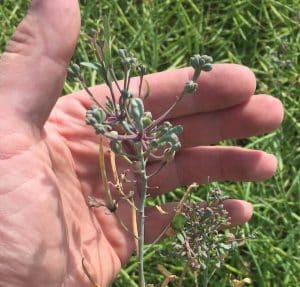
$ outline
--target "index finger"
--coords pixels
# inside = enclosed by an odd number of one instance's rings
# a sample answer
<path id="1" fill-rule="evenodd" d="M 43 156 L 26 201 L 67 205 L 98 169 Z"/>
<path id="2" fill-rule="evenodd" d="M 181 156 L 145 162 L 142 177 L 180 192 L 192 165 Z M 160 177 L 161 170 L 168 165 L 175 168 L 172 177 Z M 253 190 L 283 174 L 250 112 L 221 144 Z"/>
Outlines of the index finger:
<path id="1" fill-rule="evenodd" d="M 189 95 L 175 108 L 170 117 L 179 117 L 203 112 L 207 112 L 222 109 L 240 104 L 248 100 L 254 93 L 256 86 L 256 81 L 253 72 L 248 68 L 244 66 L 235 64 L 214 64 L 211 72 L 202 72 L 198 80 L 198 89 L 195 95 Z M 182 69 L 172 70 L 151 74 L 144 77 L 150 88 L 150 95 L 145 102 L 146 110 L 150 110 L 153 114 L 156 117 L 163 113 L 176 99 L 181 93 L 185 83 L 191 79 L 193 75 L 193 68 L 184 68 Z M 109 96 L 109 90 L 103 85 L 92 87 L 91 90 L 97 99 L 101 102 L 105 103 L 105 96 Z M 89 107 L 93 102 L 83 90 L 75 95 L 81 101 L 84 106 Z M 139 82 L 139 78 L 137 77 L 132 79 L 131 84 L 131 90 L 134 94 L 138 90 Z"/>

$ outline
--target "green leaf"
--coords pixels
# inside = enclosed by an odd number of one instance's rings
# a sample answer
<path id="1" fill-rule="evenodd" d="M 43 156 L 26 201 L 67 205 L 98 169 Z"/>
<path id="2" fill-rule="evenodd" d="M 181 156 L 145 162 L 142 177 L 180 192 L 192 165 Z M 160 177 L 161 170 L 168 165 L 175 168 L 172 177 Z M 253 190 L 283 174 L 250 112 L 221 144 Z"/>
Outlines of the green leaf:
<path id="1" fill-rule="evenodd" d="M 81 62 L 80 65 L 84 67 L 89 68 L 96 70 L 98 70 L 98 66 L 90 62 Z"/>
<path id="2" fill-rule="evenodd" d="M 176 236 L 178 240 L 182 243 L 184 243 L 185 240 L 183 234 L 181 233 L 177 233 Z"/>
<path id="3" fill-rule="evenodd" d="M 187 220 L 186 217 L 181 214 L 176 214 L 173 219 L 172 221 L 172 225 L 176 232 L 177 232 L 181 231 L 184 226 L 185 225 Z"/>

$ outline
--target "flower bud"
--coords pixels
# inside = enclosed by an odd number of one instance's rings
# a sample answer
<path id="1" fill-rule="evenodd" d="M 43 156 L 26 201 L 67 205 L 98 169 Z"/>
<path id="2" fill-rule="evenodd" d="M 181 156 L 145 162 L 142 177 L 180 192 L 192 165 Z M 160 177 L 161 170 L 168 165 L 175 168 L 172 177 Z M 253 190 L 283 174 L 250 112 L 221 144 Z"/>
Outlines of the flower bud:
<path id="1" fill-rule="evenodd" d="M 130 115 L 134 121 L 139 130 L 143 129 L 143 123 L 142 119 L 144 115 L 144 108 L 143 101 L 139 98 L 131 98 L 129 106 L 128 111 Z"/>
<path id="2" fill-rule="evenodd" d="M 144 115 L 143 120 L 143 124 L 145 127 L 149 126 L 152 122 L 152 116 L 151 112 L 145 112 Z"/>
<path id="3" fill-rule="evenodd" d="M 208 72 L 212 70 L 212 66 L 209 62 L 208 64 L 203 65 L 202 70 L 206 72 Z"/>
<path id="4" fill-rule="evenodd" d="M 147 71 L 145 65 L 141 64 L 137 66 L 137 68 L 140 76 L 144 76 L 145 75 Z"/>
<path id="5" fill-rule="evenodd" d="M 96 131 L 96 134 L 104 134 L 106 131 L 105 126 L 103 124 L 95 123 L 97 124 L 93 125 Z"/>
<path id="6" fill-rule="evenodd" d="M 198 84 L 191 80 L 185 83 L 184 92 L 185 93 L 187 94 L 195 92 L 197 90 Z"/>
<path id="7" fill-rule="evenodd" d="M 98 123 L 102 123 L 106 118 L 106 114 L 103 109 L 95 105 L 93 105 L 92 108 L 93 115 L 95 119 L 96 119 Z"/>
<path id="8" fill-rule="evenodd" d="M 117 140 L 112 140 L 110 144 L 111 149 L 114 153 L 118 154 L 122 152 L 122 145 L 121 141 Z"/>

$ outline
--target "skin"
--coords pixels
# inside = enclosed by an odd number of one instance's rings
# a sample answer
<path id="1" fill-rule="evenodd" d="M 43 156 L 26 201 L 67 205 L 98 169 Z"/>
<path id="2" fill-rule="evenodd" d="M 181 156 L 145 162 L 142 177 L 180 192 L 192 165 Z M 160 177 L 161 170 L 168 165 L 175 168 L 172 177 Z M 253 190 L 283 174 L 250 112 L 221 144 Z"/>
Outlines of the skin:
<path id="1" fill-rule="evenodd" d="M 92 102 L 83 91 L 60 99 L 68 64 L 74 50 L 80 29 L 80 15 L 77 0 L 33 0 L 27 16 L 18 27 L 0 60 L 0 220 L 0 285 L 9 287 L 38 286 L 91 286 L 82 271 L 81 258 L 85 258 L 86 265 L 100 286 L 108 286 L 118 273 L 122 264 L 126 262 L 134 250 L 133 238 L 120 226 L 114 215 L 105 208 L 89 209 L 86 203 L 86 196 L 91 194 L 104 199 L 102 185 L 100 181 L 97 156 L 99 139 L 84 122 L 85 110 Z M 159 176 L 152 179 L 150 186 L 160 186 L 159 190 L 153 190 L 152 195 L 164 193 L 177 186 L 189 184 L 195 181 L 202 183 L 211 180 L 256 181 L 266 180 L 275 173 L 277 162 L 274 156 L 258 150 L 249 150 L 238 147 L 223 147 L 212 145 L 223 139 L 243 138 L 268 132 L 278 127 L 283 118 L 283 109 L 279 100 L 267 95 L 255 95 L 255 75 L 243 65 L 215 65 L 212 72 L 201 75 L 198 93 L 184 100 L 171 116 L 171 121 L 185 125 L 182 139 L 183 149 Z M 146 106 L 157 116 L 164 111 L 179 93 L 184 83 L 190 78 L 192 70 L 188 68 L 149 75 L 147 79 L 152 91 Z M 147 209 L 146 238 L 149 243 L 157 238 L 170 221 L 174 204 L 170 203 L 163 208 L 169 213 L 163 216 L 155 209 Z M 232 199 L 226 201 L 225 205 L 232 219 L 232 225 L 243 224 L 252 217 L 252 205 L 244 201 Z M 128 224 L 130 211 L 127 204 L 121 200 L 118 215 Z M 99 86 L 92 88 L 100 102 L 107 93 L 106 87 Z M 157 163 L 152 162 L 148 170 L 154 170 Z M 124 163 L 119 162 L 118 169 L 125 168 Z"/>

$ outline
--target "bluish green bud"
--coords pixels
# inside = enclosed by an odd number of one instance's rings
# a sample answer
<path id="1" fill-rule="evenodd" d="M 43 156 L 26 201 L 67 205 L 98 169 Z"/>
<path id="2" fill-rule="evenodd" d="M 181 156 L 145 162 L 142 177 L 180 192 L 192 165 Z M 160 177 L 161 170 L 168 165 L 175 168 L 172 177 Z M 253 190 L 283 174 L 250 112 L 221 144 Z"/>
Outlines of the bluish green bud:
<path id="1" fill-rule="evenodd" d="M 187 94 L 192 93 L 196 91 L 198 87 L 198 84 L 191 80 L 185 83 L 184 92 Z"/>
<path id="2" fill-rule="evenodd" d="M 208 72 L 212 69 L 212 66 L 213 58 L 209 56 L 205 55 L 200 56 L 199 54 L 192 56 L 190 62 L 195 71 L 194 73 L 193 80 L 196 81 L 199 76 L 201 72 L 201 70 Z"/>
<path id="3" fill-rule="evenodd" d="M 97 121 L 92 115 L 88 114 L 87 113 L 86 118 L 85 120 L 87 125 L 92 125 L 93 127 L 96 123 L 97 125 Z"/>
<path id="4" fill-rule="evenodd" d="M 106 118 L 106 114 L 103 109 L 95 105 L 93 105 L 91 109 L 93 115 L 95 119 L 96 119 L 98 123 L 102 123 Z"/>
<path id="5" fill-rule="evenodd" d="M 95 129 L 97 135 L 98 134 L 104 134 L 106 131 L 105 126 L 102 124 L 96 123 L 98 124 L 93 125 Z"/>
<path id="6" fill-rule="evenodd" d="M 144 76 L 146 73 L 147 72 L 146 69 L 145 65 L 141 64 L 137 66 L 137 68 L 140 76 Z"/>
<path id="7" fill-rule="evenodd" d="M 112 140 L 110 144 L 111 149 L 114 153 L 119 154 L 122 152 L 122 144 L 120 140 Z"/>
<path id="8" fill-rule="evenodd" d="M 183 127 L 180 125 L 176 125 L 178 126 L 173 126 L 175 127 L 171 128 L 171 131 L 177 135 L 180 135 L 183 131 Z"/>
<path id="9" fill-rule="evenodd" d="M 165 137 L 165 136 L 163 137 L 165 142 L 167 142 L 171 145 L 171 149 L 173 150 L 177 150 L 180 146 L 180 142 L 178 136 L 176 134 L 172 133 L 173 134 L 167 134 L 169 135 Z"/>
<path id="10" fill-rule="evenodd" d="M 152 120 L 152 113 L 150 112 L 145 112 L 144 114 L 143 121 L 143 125 L 146 127 L 150 125 L 153 121 Z"/>
<path id="11" fill-rule="evenodd" d="M 133 94 L 127 90 L 122 90 L 121 92 L 121 96 L 123 99 L 124 102 L 126 99 L 130 99 L 133 98 Z"/>
<path id="12" fill-rule="evenodd" d="M 103 128 L 102 124 L 106 118 L 106 113 L 99 107 L 95 105 L 93 105 L 86 113 L 86 121 L 87 125 L 92 125 L 96 129 L 96 133 L 103 133 Z"/>
<path id="13" fill-rule="evenodd" d="M 201 58 L 204 62 L 206 64 L 210 63 L 210 65 L 213 61 L 213 58 L 210 56 L 206 55 L 202 55 Z"/>
<path id="14" fill-rule="evenodd" d="M 208 72 L 212 70 L 212 65 L 210 64 L 205 64 L 204 66 L 203 64 L 202 70 L 206 72 Z"/>
<path id="15" fill-rule="evenodd" d="M 201 59 L 200 55 L 193 55 L 190 59 L 191 66 L 195 69 L 195 70 L 199 68 L 200 64 L 200 59 Z"/>
<path id="16" fill-rule="evenodd" d="M 179 142 L 178 135 L 182 134 L 183 128 L 181 125 L 177 125 L 177 126 L 166 129 L 168 130 L 160 137 L 159 141 L 173 141 L 175 138 L 176 137 Z"/>
<path id="17" fill-rule="evenodd" d="M 143 122 L 144 110 L 144 106 L 143 101 L 139 98 L 131 98 L 129 106 L 128 111 L 130 115 L 136 124 L 139 130 L 143 129 Z"/>

